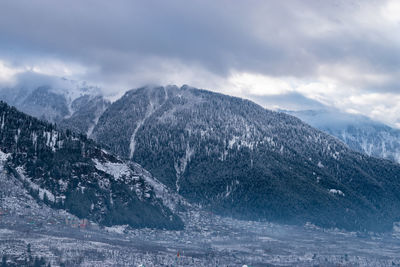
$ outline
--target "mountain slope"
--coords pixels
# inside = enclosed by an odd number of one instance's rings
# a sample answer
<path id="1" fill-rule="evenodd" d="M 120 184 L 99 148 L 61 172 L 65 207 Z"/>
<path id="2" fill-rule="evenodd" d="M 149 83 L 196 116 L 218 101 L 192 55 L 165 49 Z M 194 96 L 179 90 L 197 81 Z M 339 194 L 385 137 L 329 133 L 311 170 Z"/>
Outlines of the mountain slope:
<path id="1" fill-rule="evenodd" d="M 154 179 L 138 165 L 129 166 L 119 159 L 103 150 L 92 141 L 87 139 L 84 135 L 75 134 L 68 130 L 64 132 L 58 130 L 51 124 L 37 120 L 20 112 L 0 101 L 0 152 L 6 163 L 5 168 L 9 173 L 24 183 L 30 194 L 38 200 L 54 208 L 64 209 L 81 218 L 86 218 L 104 225 L 127 224 L 133 227 L 149 227 L 175 229 L 179 229 L 183 227 L 182 221 L 166 206 L 153 189 Z"/>
<path id="2" fill-rule="evenodd" d="M 265 219 L 288 223 L 304 223 L 309 221 L 318 225 L 351 229 L 386 230 L 392 228 L 392 221 L 400 219 L 400 167 L 387 161 L 375 159 L 354 152 L 336 139 L 305 124 L 295 117 L 266 110 L 250 101 L 187 87 L 168 86 L 164 87 L 146 87 L 130 91 L 108 108 L 100 118 L 92 134 L 96 140 L 105 144 L 113 151 L 126 158 L 130 158 L 142 165 L 162 182 L 192 202 L 199 203 L 218 213 L 248 219 Z"/>
<path id="3" fill-rule="evenodd" d="M 99 88 L 87 85 L 85 82 L 77 82 L 65 79 L 54 77 L 43 77 L 31 74 L 35 77 L 28 77 L 26 81 L 22 81 L 14 86 L 9 88 L 0 88 L 0 99 L 28 114 L 35 117 L 52 123 L 56 123 L 65 129 L 71 129 L 77 132 L 84 133 L 90 136 L 91 132 L 99 117 L 110 104 L 108 100 L 104 99 Z M 31 81 L 38 78 L 38 81 Z"/>
<path id="4" fill-rule="evenodd" d="M 91 136 L 93 130 L 98 121 L 99 118 L 103 113 L 110 105 L 110 102 L 106 100 L 101 96 L 84 95 L 74 100 L 71 104 L 71 114 L 58 121 L 58 125 L 65 129 L 70 129 L 76 132 L 85 133 L 88 137 Z"/>
<path id="5" fill-rule="evenodd" d="M 338 138 L 348 145 L 352 149 L 366 154 L 370 156 L 378 157 L 388 159 L 400 163 L 400 130 L 394 129 L 384 124 L 372 120 L 366 117 L 359 115 L 344 113 L 336 110 L 322 109 L 317 110 L 287 111 L 284 112 L 294 115 L 310 125 L 330 134 Z"/>

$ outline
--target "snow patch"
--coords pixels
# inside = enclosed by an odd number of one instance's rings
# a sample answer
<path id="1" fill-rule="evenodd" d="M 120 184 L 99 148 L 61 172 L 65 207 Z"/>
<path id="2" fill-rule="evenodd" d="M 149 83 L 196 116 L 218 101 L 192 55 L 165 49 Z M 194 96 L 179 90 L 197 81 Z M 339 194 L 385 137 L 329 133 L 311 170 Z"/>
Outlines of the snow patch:
<path id="1" fill-rule="evenodd" d="M 124 234 L 124 231 L 126 231 L 126 229 L 130 226 L 126 225 L 115 225 L 117 226 L 107 227 L 104 228 L 107 232 L 119 234 Z"/>
<path id="2" fill-rule="evenodd" d="M 64 181 L 65 180 L 60 179 L 58 182 L 60 186 L 61 191 L 62 190 L 66 190 L 68 187 L 68 182 Z"/>
<path id="3" fill-rule="evenodd" d="M 248 148 L 251 150 L 253 150 L 253 149 L 256 144 L 256 142 L 254 142 L 246 140 L 246 137 L 248 136 L 241 136 L 243 137 L 237 136 L 233 136 L 228 142 L 228 148 L 232 150 L 235 145 L 238 151 L 239 150 L 243 147 Z"/>
<path id="4" fill-rule="evenodd" d="M 179 184 L 180 180 L 186 169 L 187 165 L 190 161 L 191 158 L 194 154 L 194 149 L 189 146 L 189 143 L 187 143 L 187 144 L 184 157 L 180 158 L 177 162 L 174 163 L 174 167 L 176 172 L 176 178 L 177 176 L 176 183 L 176 187 L 178 194 L 179 192 L 180 186 Z"/>
<path id="5" fill-rule="evenodd" d="M 345 196 L 345 195 L 341 190 L 335 189 L 330 189 L 329 192 L 330 194 L 334 194 L 335 195 L 336 194 L 341 196 Z"/>
<path id="6" fill-rule="evenodd" d="M 89 137 L 91 136 L 96 125 L 97 125 L 100 118 L 105 111 L 106 110 L 106 106 L 103 101 L 103 103 L 102 106 L 100 110 L 98 108 L 96 111 L 95 117 L 93 121 L 93 124 L 89 126 L 87 133 L 88 138 Z"/>
<path id="7" fill-rule="evenodd" d="M 136 128 L 135 127 L 134 131 L 131 136 L 130 143 L 130 153 L 129 158 L 132 159 L 132 157 L 133 157 L 136 145 L 136 140 L 135 142 L 136 135 L 141 126 L 143 125 L 145 121 L 146 117 L 142 120 L 138 122 Z"/>
<path id="8" fill-rule="evenodd" d="M 231 149 L 232 149 L 235 143 L 238 143 L 236 142 L 240 139 L 239 138 L 238 136 L 233 136 L 231 140 L 229 140 L 228 144 L 228 148 Z"/>
<path id="9" fill-rule="evenodd" d="M 59 135 L 60 134 L 56 131 L 53 131 L 49 132 L 45 131 L 44 133 L 43 131 L 43 137 L 46 138 L 46 146 L 50 147 L 54 153 L 55 150 L 55 146 L 56 146 Z"/>
<path id="10" fill-rule="evenodd" d="M 98 159 L 93 159 L 94 164 L 95 162 L 95 167 L 99 170 L 100 170 L 111 175 L 116 179 L 114 180 L 120 180 L 124 177 L 130 177 L 132 173 L 130 169 L 126 164 L 122 163 L 114 163 L 108 162 L 102 163 L 97 160 Z M 134 175 L 133 178 L 137 178 Z"/>
<path id="11" fill-rule="evenodd" d="M 5 125 L 5 114 L 3 113 L 2 117 L 1 130 L 3 130 Z"/>
<path id="12" fill-rule="evenodd" d="M 4 153 L 4 152 L 0 150 L 0 162 L 4 162 L 5 161 L 9 158 L 11 154 L 9 153 Z"/>

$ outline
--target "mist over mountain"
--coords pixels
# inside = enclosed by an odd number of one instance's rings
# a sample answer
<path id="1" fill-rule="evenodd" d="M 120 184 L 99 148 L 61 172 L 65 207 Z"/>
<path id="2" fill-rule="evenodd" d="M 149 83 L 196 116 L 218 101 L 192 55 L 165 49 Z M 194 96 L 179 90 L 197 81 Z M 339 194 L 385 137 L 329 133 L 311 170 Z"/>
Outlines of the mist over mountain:
<path id="1" fill-rule="evenodd" d="M 41 75 L 27 72 L 19 75 L 18 80 L 14 85 L 0 88 L 0 99 L 30 115 L 49 122 L 58 124 L 62 128 L 90 135 L 99 117 L 110 104 L 110 101 L 104 98 L 101 90 L 97 87 L 88 85 L 86 82 L 80 82 L 52 76 Z"/>
<path id="2" fill-rule="evenodd" d="M 258 103 L 268 108 L 295 116 L 312 126 L 329 134 L 338 138 L 354 150 L 375 157 L 387 159 L 391 160 L 395 162 L 400 162 L 400 130 L 360 114 L 349 113 L 330 106 L 325 105 L 320 102 L 309 98 L 299 93 L 287 93 L 279 95 L 271 95 L 262 97 L 249 95 L 248 97 L 252 99 L 257 99 Z"/>
<path id="3" fill-rule="evenodd" d="M 105 144 L 115 153 L 125 158 L 135 160 L 166 185 L 194 203 L 198 203 L 220 214 L 249 219 L 264 219 L 287 223 L 304 223 L 308 221 L 326 227 L 378 230 L 389 229 L 400 214 L 400 201 L 397 193 L 400 188 L 399 174 L 400 167 L 396 164 L 357 153 L 335 138 L 311 127 L 293 116 L 267 110 L 250 101 L 188 87 L 167 86 L 163 87 L 145 87 L 130 91 L 110 106 L 99 119 L 92 136 L 97 141 Z"/>
<path id="4" fill-rule="evenodd" d="M 325 108 L 325 109 L 290 111 L 283 111 L 299 118 L 310 125 L 338 138 L 348 145 L 352 149 L 374 157 L 389 159 L 400 164 L 400 130 L 370 119 L 370 118 L 361 115 L 345 113 L 334 109 Z"/>

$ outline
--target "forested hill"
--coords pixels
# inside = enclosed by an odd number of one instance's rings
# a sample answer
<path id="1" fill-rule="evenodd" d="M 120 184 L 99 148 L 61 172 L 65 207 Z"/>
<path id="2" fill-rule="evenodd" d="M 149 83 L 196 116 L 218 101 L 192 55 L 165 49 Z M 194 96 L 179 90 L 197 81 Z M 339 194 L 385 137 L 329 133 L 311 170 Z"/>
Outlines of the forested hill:
<path id="1" fill-rule="evenodd" d="M 103 150 L 92 141 L 87 139 L 85 135 L 76 134 L 70 131 L 60 131 L 52 124 L 37 119 L 24 114 L 0 101 L 0 151 L 2 159 L 6 161 L 8 172 L 22 180 L 31 193 L 38 201 L 42 201 L 53 208 L 64 209 L 81 218 L 86 218 L 104 225 L 128 224 L 133 227 L 148 227 L 172 229 L 181 229 L 183 224 L 179 217 L 173 214 L 169 208 L 164 205 L 161 199 L 157 197 L 153 187 L 154 182 L 152 177 L 138 166 L 130 167 L 119 159 Z"/>
<path id="2" fill-rule="evenodd" d="M 250 101 L 189 87 L 161 86 L 157 87 L 145 87 L 129 91 L 104 112 L 93 131 L 94 139 L 109 146 L 113 152 L 137 162 L 150 171 L 162 182 L 192 202 L 199 203 L 218 213 L 248 219 L 263 219 L 287 223 L 303 223 L 310 222 L 323 226 L 362 230 L 391 230 L 393 221 L 400 220 L 400 166 L 391 162 L 370 157 L 353 151 L 337 139 L 309 126 L 293 116 L 267 110 Z"/>

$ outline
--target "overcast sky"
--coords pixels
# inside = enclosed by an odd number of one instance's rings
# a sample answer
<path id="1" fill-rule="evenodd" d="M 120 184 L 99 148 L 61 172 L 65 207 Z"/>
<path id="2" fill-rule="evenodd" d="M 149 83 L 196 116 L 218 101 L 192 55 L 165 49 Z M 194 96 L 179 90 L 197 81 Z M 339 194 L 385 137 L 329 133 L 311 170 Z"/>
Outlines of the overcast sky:
<path id="1" fill-rule="evenodd" d="M 400 128 L 400 1 L 364 1 L 336 0 L 327 1 L 209 0 L 139 0 L 71 0 L 67 1 L 41 0 L 1 0 L 0 5 L 0 84 L 14 83 L 18 74 L 28 71 L 86 81 L 102 87 L 106 94 L 113 94 L 147 84 L 185 84 L 252 99 L 271 108 L 287 108 L 291 102 L 293 108 L 318 107 L 320 103 L 355 113 L 361 113 Z"/>

